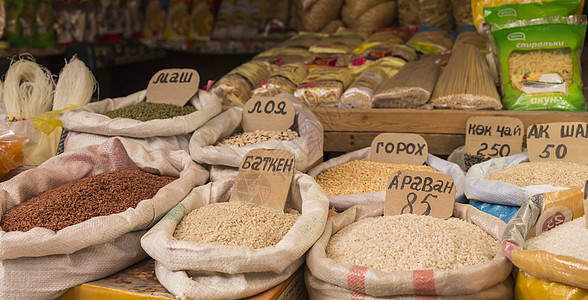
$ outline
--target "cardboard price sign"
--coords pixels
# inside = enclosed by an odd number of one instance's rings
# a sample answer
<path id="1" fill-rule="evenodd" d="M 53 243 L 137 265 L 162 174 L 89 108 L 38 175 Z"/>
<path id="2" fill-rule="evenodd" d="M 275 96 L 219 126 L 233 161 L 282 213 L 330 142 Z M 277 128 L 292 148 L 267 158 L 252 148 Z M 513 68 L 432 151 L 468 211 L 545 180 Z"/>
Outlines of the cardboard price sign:
<path id="1" fill-rule="evenodd" d="M 146 93 L 147 102 L 174 104 L 174 105 L 183 106 L 195 95 L 198 90 L 199 82 L 200 79 L 197 71 L 192 69 L 166 69 L 158 71 L 149 82 Z"/>
<path id="2" fill-rule="evenodd" d="M 423 137 L 417 134 L 393 133 L 382 133 L 375 137 L 371 144 L 370 160 L 378 162 L 401 164 L 422 165 L 426 160 L 428 156 L 428 147 L 426 142 Z"/>
<path id="3" fill-rule="evenodd" d="M 232 194 L 229 201 L 240 201 L 277 209 L 283 210 L 285 205 L 294 173 L 295 159 L 294 155 L 289 151 L 277 149 L 254 149 L 246 153 L 239 167 L 239 171 Z"/>
<path id="4" fill-rule="evenodd" d="M 522 145 L 524 133 L 523 122 L 516 118 L 506 117 L 473 117 L 468 119 L 466 127 L 465 145 L 467 154 L 482 156 L 487 156 L 492 158 L 508 156 L 522 152 Z"/>
<path id="5" fill-rule="evenodd" d="M 446 219 L 452 216 L 455 199 L 456 188 L 454 182 L 450 176 L 443 174 L 424 171 L 402 170 L 394 174 L 388 179 L 386 193 L 384 215 L 396 215 L 410 213 L 420 215 L 426 215 Z"/>
<path id="6" fill-rule="evenodd" d="M 284 131 L 291 127 L 294 122 L 295 112 L 293 105 L 288 99 L 279 97 L 256 97 L 246 102 L 242 114 L 242 126 L 244 131 L 266 130 L 279 131 Z"/>
<path id="7" fill-rule="evenodd" d="M 527 132 L 527 145 L 530 161 L 534 162 L 543 161 L 563 161 L 584 164 L 588 164 L 588 155 L 586 155 L 586 149 L 588 149 L 588 123 L 584 122 L 556 122 L 558 123 L 535 124 L 528 127 Z"/>

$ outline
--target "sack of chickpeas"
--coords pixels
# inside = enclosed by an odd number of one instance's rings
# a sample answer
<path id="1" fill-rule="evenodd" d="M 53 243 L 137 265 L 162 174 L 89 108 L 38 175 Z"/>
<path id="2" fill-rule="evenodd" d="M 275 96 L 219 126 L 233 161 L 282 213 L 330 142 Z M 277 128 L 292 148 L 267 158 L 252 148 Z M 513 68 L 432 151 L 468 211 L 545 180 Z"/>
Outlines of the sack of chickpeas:
<path id="1" fill-rule="evenodd" d="M 583 186 L 588 175 L 588 166 L 569 162 L 552 161 L 530 162 L 528 152 L 524 152 L 513 155 L 489 160 L 472 166 L 465 175 L 464 190 L 466 198 L 491 203 L 514 206 L 520 206 L 537 194 L 568 189 L 572 187 Z"/>
<path id="2" fill-rule="evenodd" d="M 328 200 L 324 192 L 310 176 L 297 172 L 294 176 L 284 211 L 263 207 L 241 202 L 228 202 L 235 183 L 234 179 L 213 182 L 194 189 L 190 195 L 173 209 L 142 238 L 141 243 L 146 252 L 156 260 L 155 272 L 159 282 L 179 299 L 234 299 L 248 297 L 269 289 L 284 281 L 303 265 L 305 253 L 322 234 L 328 213 Z"/>
<path id="3" fill-rule="evenodd" d="M 322 125 L 314 115 L 310 109 L 302 104 L 291 95 L 285 94 L 277 95 L 286 98 L 293 104 L 295 112 L 295 120 L 291 128 L 284 132 L 269 131 L 242 132 L 241 125 L 243 106 L 233 107 L 222 113 L 205 124 L 194 132 L 191 138 L 189 147 L 192 158 L 198 163 L 212 165 L 220 165 L 232 167 L 238 167 L 242 159 L 248 151 L 259 148 L 288 150 L 293 153 L 296 159 L 295 170 L 305 171 L 323 156 L 323 142 L 324 138 Z"/>
<path id="4" fill-rule="evenodd" d="M 0 206 L 1 210 L 0 233 L 0 299 L 55 299 L 68 289 L 83 283 L 108 276 L 139 261 L 147 256 L 140 246 L 140 237 L 174 206 L 187 196 L 194 187 L 205 183 L 208 179 L 208 171 L 192 161 L 185 151 L 168 152 L 163 150 L 150 152 L 138 147 L 127 151 L 116 137 L 100 145 L 95 145 L 53 157 L 34 169 L 27 170 L 0 184 Z"/>
<path id="5" fill-rule="evenodd" d="M 103 142 L 110 137 L 116 136 L 125 139 L 129 138 L 139 142 L 149 150 L 165 149 L 170 150 L 189 150 L 186 146 L 192 132 L 222 111 L 220 101 L 216 95 L 201 90 L 184 106 L 160 103 L 146 102 L 146 89 L 121 98 L 106 99 L 88 104 L 69 111 L 62 117 L 63 128 L 71 132 L 67 140 L 66 152 Z M 157 144 L 152 143 L 155 139 Z"/>
<path id="6" fill-rule="evenodd" d="M 429 154 L 424 165 L 420 166 L 401 164 L 392 164 L 369 161 L 371 147 L 367 147 L 328 160 L 311 169 L 308 174 L 314 177 L 328 195 L 331 207 L 337 210 L 342 211 L 356 204 L 385 201 L 386 181 L 395 172 L 403 169 L 438 172 L 448 175 L 453 179 L 456 187 L 455 200 L 459 202 L 464 202 L 463 185 L 464 175 L 460 168 L 455 164 Z"/>
<path id="7" fill-rule="evenodd" d="M 311 299 L 412 299 L 422 297 L 441 299 L 513 299 L 512 265 L 500 250 L 499 239 L 506 225 L 498 219 L 467 205 L 456 203 L 452 217 L 446 220 L 426 216 L 407 214 L 392 216 L 384 216 L 384 202 L 357 205 L 328 219 L 324 233 L 307 254 L 305 276 L 306 285 Z"/>

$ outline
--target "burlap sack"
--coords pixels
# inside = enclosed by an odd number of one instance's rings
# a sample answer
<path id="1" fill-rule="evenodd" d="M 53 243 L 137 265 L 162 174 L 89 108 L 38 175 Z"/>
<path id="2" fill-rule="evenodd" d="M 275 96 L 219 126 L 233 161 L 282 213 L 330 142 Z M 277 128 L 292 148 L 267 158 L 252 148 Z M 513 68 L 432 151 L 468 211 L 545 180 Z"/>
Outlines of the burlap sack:
<path id="1" fill-rule="evenodd" d="M 414 298 L 418 296 L 435 296 L 442 299 L 462 298 L 467 299 L 509 299 L 513 297 L 513 283 L 509 276 L 512 269 L 512 265 L 501 251 L 489 262 L 456 270 L 427 270 L 386 272 L 367 267 L 339 263 L 326 257 L 326 248 L 331 236 L 346 226 L 364 218 L 384 215 L 384 202 L 361 204 L 355 206 L 342 213 L 328 219 L 323 235 L 313 246 L 307 255 L 306 261 L 308 270 L 305 274 L 305 280 L 311 299 L 327 299 L 342 298 L 365 299 L 382 299 L 399 297 Z M 454 216 L 479 226 L 495 238 L 499 240 L 506 225 L 498 219 L 467 205 L 455 203 Z"/>
<path id="2" fill-rule="evenodd" d="M 268 289 L 289 277 L 301 266 L 306 252 L 318 238 L 322 234 L 328 211 L 328 200 L 324 192 L 312 178 L 302 173 L 295 173 L 286 207 L 290 207 L 303 212 L 295 224 L 279 243 L 274 246 L 258 249 L 254 249 L 244 246 L 227 246 L 216 243 L 199 243 L 176 240 L 173 236 L 175 229 L 184 216 L 193 210 L 208 204 L 228 201 L 234 184 L 234 179 L 215 182 L 194 189 L 190 195 L 173 209 L 143 237 L 141 243 L 146 252 L 157 261 L 156 273 L 159 281 L 180 299 L 220 299 L 248 297 Z M 184 270 L 190 270 L 191 280 Z"/>
<path id="3" fill-rule="evenodd" d="M 458 202 L 465 202 L 463 190 L 464 174 L 456 164 L 448 162 L 433 155 L 429 154 L 427 159 L 426 164 L 438 171 L 451 177 L 454 181 L 456 189 L 455 200 Z M 386 190 L 373 193 L 366 193 L 347 195 L 328 195 L 330 206 L 341 212 L 356 204 L 385 201 Z M 308 175 L 314 177 L 329 168 L 338 165 L 351 161 L 369 158 L 371 148 L 367 147 L 331 159 L 322 163 L 308 171 Z"/>
<path id="4" fill-rule="evenodd" d="M 472 166 L 465 175 L 464 186 L 464 192 L 467 198 L 477 200 L 484 202 L 514 206 L 520 206 L 534 195 L 542 193 L 567 189 L 566 187 L 556 187 L 549 185 L 539 185 L 520 187 L 504 182 L 484 179 L 493 173 L 521 163 L 529 162 L 528 152 L 523 152 L 515 155 L 492 159 L 482 163 Z"/>
<path id="5" fill-rule="evenodd" d="M 93 218 L 57 231 L 37 227 L 25 232 L 0 232 L 0 299 L 41 299 L 56 298 L 68 288 L 109 275 L 134 263 L 146 256 L 140 247 L 139 240 L 143 233 L 154 224 L 168 211 L 183 199 L 195 186 L 204 184 L 208 178 L 208 171 L 194 163 L 186 152 L 180 151 L 175 152 L 161 151 L 149 152 L 139 147 L 126 151 L 119 139 L 113 138 L 102 144 L 59 155 L 50 159 L 35 169 L 28 170 L 0 184 L 0 205 L 2 215 L 8 210 L 44 191 L 81 178 L 113 170 L 128 169 L 138 169 L 179 178 L 162 188 L 153 198 L 141 201 L 136 207 L 117 214 Z"/>
<path id="6" fill-rule="evenodd" d="M 106 99 L 96 102 L 91 103 L 68 112 L 63 115 L 62 121 L 64 129 L 70 131 L 89 133 L 107 136 L 119 136 L 139 138 L 157 137 L 183 135 L 191 133 L 220 112 L 221 108 L 220 100 L 213 94 L 200 90 L 189 102 L 198 110 L 190 114 L 169 119 L 158 119 L 144 122 L 139 120 L 120 118 L 113 119 L 101 114 L 112 110 L 136 104 L 145 101 L 146 89 L 122 98 Z"/>
<path id="7" fill-rule="evenodd" d="M 296 112 L 295 122 L 291 128 L 299 133 L 299 138 L 289 141 L 283 141 L 271 140 L 241 147 L 233 146 L 212 146 L 217 142 L 241 130 L 240 126 L 243 107 L 233 107 L 222 113 L 205 124 L 194 132 L 190 140 L 190 154 L 195 161 L 202 164 L 231 166 L 238 167 L 242 159 L 248 151 L 259 148 L 288 150 L 293 153 L 296 159 L 296 170 L 304 171 L 323 156 L 323 142 L 324 138 L 322 125 L 314 115 L 311 110 L 302 104 L 291 95 L 279 94 L 278 96 L 288 98 L 292 103 Z"/>
<path id="8" fill-rule="evenodd" d="M 562 283 L 571 287 L 577 287 L 583 289 L 588 289 L 588 262 L 573 257 L 551 253 L 546 251 L 536 250 L 525 250 L 525 243 L 541 214 L 542 204 L 543 198 L 550 194 L 537 194 L 523 204 L 520 209 L 507 225 L 501 243 L 503 251 L 516 267 L 528 274 L 542 280 L 557 282 Z M 581 217 L 581 215 L 573 217 Z"/>

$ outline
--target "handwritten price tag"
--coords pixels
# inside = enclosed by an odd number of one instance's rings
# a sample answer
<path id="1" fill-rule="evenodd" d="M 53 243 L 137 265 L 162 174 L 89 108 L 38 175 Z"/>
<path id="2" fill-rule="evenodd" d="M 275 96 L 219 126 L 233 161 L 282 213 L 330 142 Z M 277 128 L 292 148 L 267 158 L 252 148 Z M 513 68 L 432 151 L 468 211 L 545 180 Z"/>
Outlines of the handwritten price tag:
<path id="1" fill-rule="evenodd" d="M 371 144 L 370 157 L 372 161 L 388 163 L 401 164 L 421 165 L 426 161 L 428 154 L 428 147 L 426 142 L 423 137 L 417 134 L 395 133 L 382 133 L 375 137 Z"/>
<path id="2" fill-rule="evenodd" d="M 242 126 L 244 131 L 266 130 L 279 131 L 284 131 L 291 127 L 294 122 L 295 112 L 293 105 L 288 99 L 279 97 L 255 97 L 247 102 L 244 107 L 242 115 Z"/>
<path id="3" fill-rule="evenodd" d="M 473 117 L 468 119 L 466 129 L 467 129 L 465 139 L 466 153 L 473 155 L 483 156 L 487 156 L 492 158 L 508 156 L 522 152 L 522 144 L 524 135 L 523 128 L 523 124 L 518 118 L 504 117 Z"/>
<path id="4" fill-rule="evenodd" d="M 527 134 L 527 144 L 530 161 L 534 162 L 541 161 L 560 161 L 573 162 L 583 164 L 588 164 L 588 157 L 587 153 L 588 145 L 588 123 L 584 122 L 556 122 L 558 123 L 535 124 L 528 127 Z"/>
<path id="5" fill-rule="evenodd" d="M 147 102 L 174 104 L 180 106 L 184 105 L 195 95 L 198 90 L 199 82 L 200 79 L 197 71 L 192 69 L 166 69 L 158 71 L 149 82 L 146 93 Z"/>
<path id="6" fill-rule="evenodd" d="M 454 182 L 450 176 L 443 174 L 424 171 L 402 170 L 390 176 L 388 180 L 386 194 L 384 215 L 396 215 L 408 213 L 431 216 L 446 219 L 452 216 L 455 199 L 456 188 Z"/>
<path id="7" fill-rule="evenodd" d="M 240 201 L 277 209 L 283 210 L 285 205 L 292 180 L 294 172 L 295 158 L 291 152 L 285 150 L 273 149 L 253 149 L 246 154 L 239 167 L 239 171 L 234 188 L 229 201 Z"/>

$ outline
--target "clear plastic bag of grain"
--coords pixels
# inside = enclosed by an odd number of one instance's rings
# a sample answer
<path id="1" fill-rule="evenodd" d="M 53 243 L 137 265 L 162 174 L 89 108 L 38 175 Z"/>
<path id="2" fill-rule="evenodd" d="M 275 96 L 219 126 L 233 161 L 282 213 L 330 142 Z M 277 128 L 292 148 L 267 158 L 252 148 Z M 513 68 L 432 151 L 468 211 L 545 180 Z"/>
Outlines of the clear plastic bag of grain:
<path id="1" fill-rule="evenodd" d="M 586 250 L 588 246 L 588 228 L 586 224 L 586 215 L 581 207 L 572 212 L 568 205 L 571 200 L 577 204 L 581 202 L 584 195 L 583 186 L 568 190 L 534 195 L 529 201 L 525 202 L 515 216 L 508 224 L 504 232 L 501 243 L 503 251 L 516 267 L 527 274 L 541 280 L 560 283 L 557 294 L 575 290 L 588 291 L 588 254 Z M 545 210 L 544 202 L 560 202 L 555 206 Z"/>
<path id="2" fill-rule="evenodd" d="M 358 76 L 372 66 L 380 66 L 384 68 L 398 70 L 408 62 L 419 59 L 416 52 L 413 48 L 404 45 L 383 43 L 384 42 L 371 42 L 360 45 L 353 50 L 352 60 L 348 66 L 353 72 L 355 76 Z"/>
<path id="3" fill-rule="evenodd" d="M 270 75 L 271 69 L 269 63 L 261 60 L 253 60 L 243 64 L 234 69 L 217 81 L 212 87 L 211 92 L 217 94 L 222 100 L 222 105 L 244 105 L 251 97 L 251 91 Z"/>
<path id="4" fill-rule="evenodd" d="M 351 53 L 354 48 L 363 42 L 363 39 L 358 35 L 354 35 L 349 34 L 345 35 L 335 35 L 324 39 L 313 45 L 308 50 L 313 53 L 340 53 L 342 54 Z"/>
<path id="5" fill-rule="evenodd" d="M 228 202 L 234 189 L 235 179 L 227 179 L 210 183 L 204 186 L 195 188 L 184 200 L 174 208 L 142 238 L 141 244 L 147 253 L 156 260 L 155 272 L 162 285 L 179 298 L 184 299 L 239 299 L 246 298 L 269 289 L 284 281 L 303 265 L 305 253 L 322 234 L 328 213 L 328 201 L 322 189 L 307 175 L 298 172 L 294 174 L 287 201 L 283 211 L 237 202 Z"/>
<path id="6" fill-rule="evenodd" d="M 351 53 L 313 53 L 304 59 L 304 63 L 310 68 L 308 69 L 319 68 L 342 67 L 346 67 L 351 61 L 351 57 L 352 57 Z"/>
<path id="7" fill-rule="evenodd" d="M 361 74 L 341 96 L 341 100 L 340 107 L 345 108 L 372 108 L 372 98 L 375 92 L 379 87 L 387 78 L 388 76 L 385 71 L 378 67 L 372 67 Z"/>
<path id="8" fill-rule="evenodd" d="M 435 90 L 431 98 L 430 103 L 438 108 L 465 109 L 494 109 L 499 110 L 503 108 L 501 100 L 485 60 L 477 47 L 469 44 L 464 44 L 455 49 L 447 65 L 444 69 L 436 83 Z"/>
<path id="9" fill-rule="evenodd" d="M 302 84 L 297 87 L 294 93 L 294 96 L 310 108 L 321 106 L 326 107 L 337 107 L 340 101 L 340 97 L 353 80 L 352 72 L 347 68 L 339 68 L 333 67 L 331 68 L 319 68 L 311 69 L 308 76 L 304 80 Z"/>
<path id="10" fill-rule="evenodd" d="M 295 63 L 291 64 L 287 64 L 277 67 L 270 77 L 256 88 L 252 93 L 252 97 L 261 96 L 272 97 L 282 93 L 293 94 L 296 88 L 304 79 L 308 74 L 308 67 L 302 63 Z"/>
<path id="11" fill-rule="evenodd" d="M 302 61 L 311 54 L 308 51 L 308 50 L 300 48 L 278 48 L 273 48 L 258 54 L 252 60 L 260 60 L 268 62 L 272 65 L 279 66 L 285 64 L 297 63 Z"/>
<path id="12" fill-rule="evenodd" d="M 534 195 L 549 192 L 562 190 L 584 185 L 588 174 L 588 166 L 569 162 L 548 161 L 530 162 L 528 152 L 521 153 L 499 158 L 495 158 L 472 166 L 466 174 L 464 185 L 465 193 L 468 198 L 490 203 L 518 206 L 522 205 Z"/>
<path id="13" fill-rule="evenodd" d="M 432 93 L 438 78 L 441 73 L 441 67 L 437 63 L 427 60 L 423 61 L 417 61 L 409 62 L 393 76 L 382 84 L 373 97 L 373 107 L 382 108 L 414 108 L 419 107 L 427 103 Z"/>
<path id="14" fill-rule="evenodd" d="M 298 20 L 298 29 L 303 31 L 314 32 L 318 32 L 326 26 L 332 21 L 338 19 L 343 2 L 343 0 L 317 0 L 311 5 L 305 8 L 300 4 L 301 0 L 294 0 L 294 5 L 297 9 L 296 16 Z"/>
<path id="15" fill-rule="evenodd" d="M 400 27 L 415 26 L 432 26 L 441 27 L 447 29 L 454 29 L 454 22 L 452 12 L 452 8 L 450 0 L 421 0 L 417 1 L 411 0 L 398 0 L 398 16 Z"/>
<path id="16" fill-rule="evenodd" d="M 456 29 L 461 29 L 464 27 L 474 25 L 473 18 L 471 3 L 471 0 L 451 0 L 451 6 Z"/>
<path id="17" fill-rule="evenodd" d="M 386 299 L 411 296 L 417 297 L 442 295 L 447 298 L 496 299 L 509 299 L 513 296 L 512 265 L 500 249 L 498 241 L 506 225 L 499 219 L 467 205 L 455 203 L 453 217 L 446 220 L 432 217 L 407 214 L 392 216 L 384 216 L 384 202 L 357 205 L 328 219 L 323 234 L 307 254 L 305 276 L 306 285 L 311 299 L 344 299 L 353 297 Z"/>

